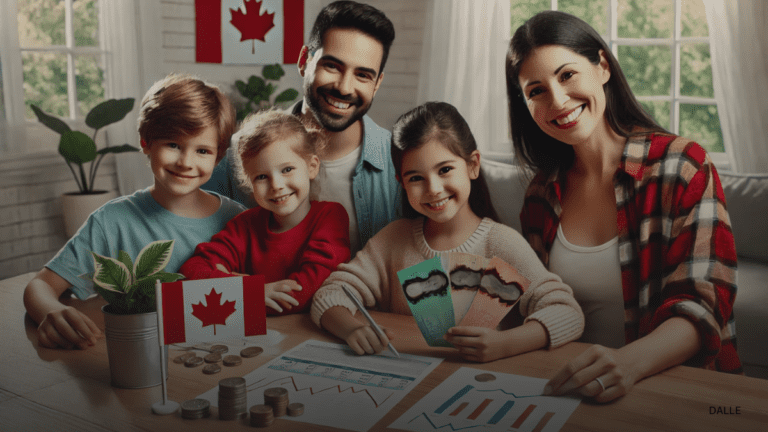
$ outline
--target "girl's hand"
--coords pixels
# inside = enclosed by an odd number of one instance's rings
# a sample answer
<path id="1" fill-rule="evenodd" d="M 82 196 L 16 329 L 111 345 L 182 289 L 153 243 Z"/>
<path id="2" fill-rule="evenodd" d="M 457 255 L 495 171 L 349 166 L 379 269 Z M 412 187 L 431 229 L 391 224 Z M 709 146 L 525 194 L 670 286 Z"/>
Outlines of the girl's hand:
<path id="1" fill-rule="evenodd" d="M 545 387 L 543 395 L 560 395 L 568 393 L 575 393 L 594 398 L 598 402 L 608 402 L 626 394 L 639 379 L 632 361 L 624 355 L 621 350 L 613 349 L 598 345 L 593 345 L 558 371 Z"/>
<path id="2" fill-rule="evenodd" d="M 463 359 L 478 362 L 487 362 L 508 356 L 505 352 L 502 341 L 503 337 L 502 332 L 494 329 L 479 327 L 459 326 L 450 328 L 445 335 L 444 339 L 454 345 L 462 355 Z"/>
<path id="3" fill-rule="evenodd" d="M 296 281 L 288 279 L 266 284 L 265 285 L 265 302 L 266 306 L 271 308 L 279 313 L 283 313 L 283 308 L 291 310 L 293 306 L 298 306 L 299 302 L 289 294 L 292 291 L 301 291 L 302 288 Z"/>
<path id="4" fill-rule="evenodd" d="M 358 355 L 369 354 L 378 354 L 387 348 L 390 342 L 390 338 L 394 336 L 387 328 L 382 328 L 384 333 L 380 336 L 376 333 L 370 325 L 366 324 L 352 329 L 347 335 L 342 337 L 347 343 Z"/>
<path id="5" fill-rule="evenodd" d="M 41 322 L 38 328 L 38 342 L 40 346 L 48 348 L 62 348 L 69 349 L 76 348 L 85 349 L 89 346 L 95 345 L 96 339 L 102 337 L 102 332 L 91 319 L 77 309 L 67 306 L 63 306 L 62 308 L 51 311 L 47 314 Z"/>

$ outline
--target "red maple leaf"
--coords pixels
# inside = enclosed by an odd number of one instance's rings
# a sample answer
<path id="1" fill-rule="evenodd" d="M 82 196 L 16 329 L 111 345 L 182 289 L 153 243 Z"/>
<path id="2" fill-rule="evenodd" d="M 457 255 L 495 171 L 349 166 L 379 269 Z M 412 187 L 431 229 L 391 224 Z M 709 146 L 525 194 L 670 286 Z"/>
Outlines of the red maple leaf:
<path id="1" fill-rule="evenodd" d="M 230 23 L 240 31 L 241 35 L 240 42 L 247 40 L 252 40 L 252 53 L 255 53 L 255 39 L 265 42 L 265 35 L 275 26 L 274 21 L 275 13 L 267 13 L 259 14 L 262 5 L 262 1 L 250 0 L 244 0 L 245 12 L 242 12 L 240 8 L 236 10 L 230 9 L 232 18 Z"/>
<path id="2" fill-rule="evenodd" d="M 215 325 L 226 325 L 226 320 L 231 314 L 235 312 L 235 301 L 227 301 L 221 304 L 221 300 L 222 294 L 215 291 L 215 288 L 212 288 L 210 293 L 204 295 L 208 306 L 204 306 L 201 301 L 196 304 L 192 304 L 193 315 L 202 321 L 202 327 L 214 325 L 214 336 L 216 333 L 216 329 Z"/>

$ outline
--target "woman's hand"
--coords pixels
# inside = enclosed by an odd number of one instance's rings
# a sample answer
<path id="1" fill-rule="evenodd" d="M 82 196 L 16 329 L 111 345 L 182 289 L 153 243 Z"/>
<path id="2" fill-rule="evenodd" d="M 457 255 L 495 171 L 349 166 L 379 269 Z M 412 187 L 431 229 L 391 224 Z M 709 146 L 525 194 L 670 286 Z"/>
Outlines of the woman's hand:
<path id="1" fill-rule="evenodd" d="M 265 305 L 280 313 L 282 313 L 284 309 L 291 310 L 294 306 L 298 306 L 300 302 L 289 294 L 293 291 L 301 291 L 302 287 L 294 280 L 287 279 L 271 283 L 265 284 Z"/>
<path id="2" fill-rule="evenodd" d="M 95 345 L 96 339 L 102 336 L 102 332 L 91 319 L 77 309 L 67 306 L 63 306 L 60 308 L 49 312 L 43 319 L 38 327 L 38 342 L 40 346 L 48 348 L 62 348 L 69 349 L 76 348 L 85 349 L 89 346 Z"/>
<path id="3" fill-rule="evenodd" d="M 503 332 L 493 329 L 479 327 L 459 326 L 450 328 L 445 335 L 444 339 L 456 347 L 464 359 L 477 362 L 487 362 L 508 356 L 504 349 Z"/>
<path id="4" fill-rule="evenodd" d="M 625 352 L 620 349 L 613 349 L 598 345 L 593 345 L 558 371 L 554 377 L 545 385 L 544 395 L 560 395 L 568 393 L 577 393 L 587 397 L 592 397 L 598 402 L 604 403 L 626 395 L 640 378 L 632 358 L 627 356 Z"/>

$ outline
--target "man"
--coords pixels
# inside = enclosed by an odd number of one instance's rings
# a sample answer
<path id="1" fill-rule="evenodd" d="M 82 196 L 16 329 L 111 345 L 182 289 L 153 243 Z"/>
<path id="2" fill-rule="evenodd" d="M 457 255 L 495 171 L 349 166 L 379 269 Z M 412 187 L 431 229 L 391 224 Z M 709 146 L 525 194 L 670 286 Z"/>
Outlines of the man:
<path id="1" fill-rule="evenodd" d="M 337 1 L 325 7 L 316 18 L 308 44 L 303 46 L 299 55 L 298 68 L 304 80 L 304 99 L 289 109 L 294 115 L 301 116 L 321 126 L 326 132 L 327 144 L 320 155 L 321 163 L 320 173 L 312 184 L 311 197 L 317 200 L 340 202 L 349 214 L 351 250 L 353 256 L 379 230 L 398 217 L 400 206 L 399 189 L 390 153 L 390 132 L 378 126 L 366 114 L 383 79 L 383 71 L 395 33 L 391 21 L 379 10 L 371 6 L 350 1 Z M 218 166 L 211 180 L 203 187 L 231 197 L 251 207 L 255 205 L 252 198 L 234 185 L 230 163 L 231 157 L 227 156 Z"/>

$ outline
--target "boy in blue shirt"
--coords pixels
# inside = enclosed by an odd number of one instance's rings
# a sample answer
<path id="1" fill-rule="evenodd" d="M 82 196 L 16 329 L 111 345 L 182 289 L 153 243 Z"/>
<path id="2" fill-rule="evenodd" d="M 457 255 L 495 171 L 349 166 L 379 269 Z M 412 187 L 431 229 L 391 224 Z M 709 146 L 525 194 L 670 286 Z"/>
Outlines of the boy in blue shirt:
<path id="1" fill-rule="evenodd" d="M 201 190 L 200 186 L 209 180 L 215 166 L 224 155 L 235 127 L 235 115 L 231 103 L 218 88 L 193 77 L 173 74 L 151 86 L 142 100 L 138 122 L 143 152 L 148 156 L 155 183 L 147 188 L 111 201 L 95 211 L 73 237 L 27 286 L 24 295 L 24 304 L 31 318 L 38 323 L 39 343 L 43 347 L 84 348 L 95 343 L 101 332 L 91 319 L 76 309 L 59 302 L 60 296 L 69 288 L 81 300 L 95 293 L 92 283 L 77 276 L 93 271 L 92 251 L 104 256 L 115 256 L 118 250 L 124 250 L 134 259 L 140 250 L 151 241 L 170 239 L 175 240 L 172 256 L 165 270 L 174 273 L 192 254 L 198 243 L 209 241 L 212 235 L 220 231 L 231 218 L 243 211 L 244 207 L 228 198 Z"/>

